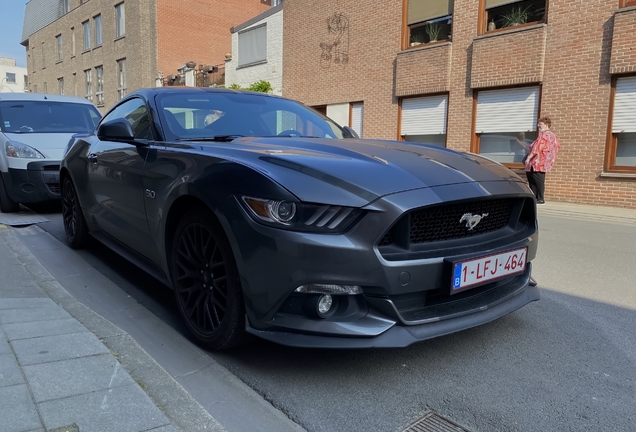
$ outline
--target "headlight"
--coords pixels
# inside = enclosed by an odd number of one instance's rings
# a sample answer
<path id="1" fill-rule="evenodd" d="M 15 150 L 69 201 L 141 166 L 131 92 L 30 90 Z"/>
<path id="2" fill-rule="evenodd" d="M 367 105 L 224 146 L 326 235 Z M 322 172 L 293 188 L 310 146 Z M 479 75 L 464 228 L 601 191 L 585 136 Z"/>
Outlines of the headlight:
<path id="1" fill-rule="evenodd" d="M 242 200 L 252 215 L 260 221 L 273 226 L 297 231 L 320 232 L 342 232 L 361 214 L 361 210 L 349 207 L 301 203 L 288 201 L 274 200 L 242 196 Z"/>
<path id="2" fill-rule="evenodd" d="M 23 143 L 18 142 L 14 141 L 9 141 L 5 143 L 5 151 L 7 156 L 11 157 L 33 159 L 43 159 L 46 157 L 37 150 Z"/>

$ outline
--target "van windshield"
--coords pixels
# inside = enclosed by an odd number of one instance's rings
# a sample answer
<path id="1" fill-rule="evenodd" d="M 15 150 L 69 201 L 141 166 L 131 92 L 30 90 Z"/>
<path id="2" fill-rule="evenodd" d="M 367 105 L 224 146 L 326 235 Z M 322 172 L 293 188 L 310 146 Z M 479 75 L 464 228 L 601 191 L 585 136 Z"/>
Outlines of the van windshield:
<path id="1" fill-rule="evenodd" d="M 101 118 L 101 114 L 93 105 L 68 102 L 36 101 L 0 101 L 0 131 L 7 133 L 79 133 L 92 131 Z"/>

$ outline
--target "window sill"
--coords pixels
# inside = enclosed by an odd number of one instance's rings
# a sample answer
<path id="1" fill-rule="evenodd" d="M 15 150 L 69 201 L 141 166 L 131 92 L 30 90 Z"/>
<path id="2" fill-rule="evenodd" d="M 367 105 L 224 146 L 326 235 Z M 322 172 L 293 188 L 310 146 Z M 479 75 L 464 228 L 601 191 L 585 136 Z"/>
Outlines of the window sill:
<path id="1" fill-rule="evenodd" d="M 441 41 L 424 44 L 422 44 L 414 46 L 410 46 L 404 49 L 400 52 L 397 54 L 403 54 L 405 53 L 414 51 L 430 49 L 445 46 L 452 45 L 452 42 L 449 40 L 445 41 Z"/>
<path id="2" fill-rule="evenodd" d="M 56 61 L 55 65 L 56 63 L 56 65 L 61 63 L 64 61 L 62 60 L 57 60 L 59 61 Z"/>
<path id="3" fill-rule="evenodd" d="M 628 12 L 636 10 L 636 5 L 629 5 L 631 6 L 626 6 L 621 8 L 615 11 L 617 12 L 614 13 L 619 13 Z"/>
<path id="4" fill-rule="evenodd" d="M 527 31 L 548 26 L 544 23 L 539 23 L 537 24 L 526 24 L 512 27 L 508 27 L 491 31 L 481 35 L 474 37 L 473 40 L 478 40 L 497 36 L 507 34 L 520 32 Z"/>
<path id="5" fill-rule="evenodd" d="M 70 57 L 72 59 L 76 57 L 77 56 L 73 55 Z"/>
<path id="6" fill-rule="evenodd" d="M 114 41 L 117 41 L 125 38 L 127 36 L 125 35 L 121 35 L 123 36 L 119 36 L 114 39 Z"/>
<path id="7" fill-rule="evenodd" d="M 91 52 L 91 49 L 87 49 L 81 52 L 82 55 L 87 53 Z"/>
<path id="8" fill-rule="evenodd" d="M 247 64 L 237 66 L 237 70 L 251 67 L 264 64 L 267 64 L 267 60 L 262 60 L 260 61 L 259 61 Z"/>
<path id="9" fill-rule="evenodd" d="M 603 171 L 605 172 L 601 172 L 600 177 L 604 178 L 631 179 L 636 179 L 636 172 L 607 172 Z"/>
<path id="10" fill-rule="evenodd" d="M 92 48 L 92 50 L 95 50 L 103 47 L 102 46 L 101 44 L 99 45 L 98 45 Z"/>

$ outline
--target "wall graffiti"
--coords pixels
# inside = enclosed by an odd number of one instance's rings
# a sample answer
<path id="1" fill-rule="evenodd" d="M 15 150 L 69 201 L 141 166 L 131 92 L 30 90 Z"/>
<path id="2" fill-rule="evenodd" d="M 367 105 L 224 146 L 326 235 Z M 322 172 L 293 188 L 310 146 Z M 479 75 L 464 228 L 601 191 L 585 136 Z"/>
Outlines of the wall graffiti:
<path id="1" fill-rule="evenodd" d="M 321 52 L 320 61 L 321 68 L 329 68 L 332 64 L 347 65 L 349 61 L 349 21 L 346 15 L 340 13 L 336 13 L 327 19 L 327 29 L 329 41 L 320 43 Z"/>

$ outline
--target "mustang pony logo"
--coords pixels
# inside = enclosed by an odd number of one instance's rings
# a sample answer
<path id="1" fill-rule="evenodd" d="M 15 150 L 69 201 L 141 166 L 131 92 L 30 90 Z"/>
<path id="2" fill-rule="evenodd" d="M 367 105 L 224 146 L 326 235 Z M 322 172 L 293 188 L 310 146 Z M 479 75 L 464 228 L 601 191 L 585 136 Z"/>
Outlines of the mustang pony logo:
<path id="1" fill-rule="evenodd" d="M 487 216 L 488 216 L 488 213 L 484 213 L 481 215 L 474 215 L 471 213 L 465 213 L 461 218 L 459 222 L 461 223 L 465 221 L 466 221 L 466 226 L 470 232 L 476 225 L 480 223 L 481 220 Z"/>

